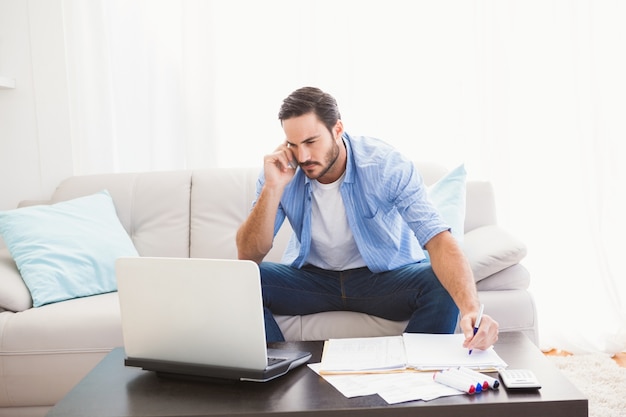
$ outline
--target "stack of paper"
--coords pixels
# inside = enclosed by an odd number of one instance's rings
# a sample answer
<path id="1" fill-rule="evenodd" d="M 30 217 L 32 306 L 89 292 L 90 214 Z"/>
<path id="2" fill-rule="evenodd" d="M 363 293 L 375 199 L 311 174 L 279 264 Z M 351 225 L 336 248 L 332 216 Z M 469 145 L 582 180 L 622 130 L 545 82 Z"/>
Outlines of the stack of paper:
<path id="1" fill-rule="evenodd" d="M 493 370 L 507 367 L 507 365 L 492 348 L 482 351 L 475 348 L 470 356 L 468 350 L 462 346 L 464 338 L 463 334 L 453 334 L 449 335 L 406 333 L 401 336 L 362 338 L 332 339 L 326 341 L 319 372 L 323 374 L 342 373 L 358 373 L 387 372 L 408 370 L 432 371 L 462 366 L 478 370 Z"/>

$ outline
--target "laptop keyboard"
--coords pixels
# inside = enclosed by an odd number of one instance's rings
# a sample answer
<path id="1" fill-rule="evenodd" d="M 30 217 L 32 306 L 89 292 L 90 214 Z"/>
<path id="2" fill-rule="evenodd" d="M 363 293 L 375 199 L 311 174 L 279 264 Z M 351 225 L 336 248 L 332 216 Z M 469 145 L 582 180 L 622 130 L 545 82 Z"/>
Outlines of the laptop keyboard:
<path id="1" fill-rule="evenodd" d="M 268 366 L 271 366 L 284 361 L 286 360 L 285 358 L 269 357 L 267 359 Z"/>

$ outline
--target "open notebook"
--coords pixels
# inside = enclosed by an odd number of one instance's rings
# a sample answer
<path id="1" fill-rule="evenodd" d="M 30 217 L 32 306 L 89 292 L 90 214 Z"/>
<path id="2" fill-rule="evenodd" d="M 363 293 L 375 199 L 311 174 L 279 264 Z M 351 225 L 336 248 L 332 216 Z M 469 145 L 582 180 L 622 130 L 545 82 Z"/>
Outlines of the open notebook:
<path id="1" fill-rule="evenodd" d="M 155 371 L 163 375 L 257 381 L 262 382 L 275 378 L 308 361 L 311 353 L 286 350 L 268 349 L 266 343 L 259 271 L 258 265 L 251 261 L 203 259 L 131 257 L 117 259 L 116 268 L 125 352 L 125 364 Z"/>
<path id="2" fill-rule="evenodd" d="M 464 335 L 460 334 L 428 334 L 406 333 L 400 336 L 393 336 L 362 338 L 330 339 L 325 344 L 319 373 L 349 373 L 386 372 L 410 369 L 424 371 L 433 371 L 456 367 L 465 367 L 478 370 L 494 370 L 500 368 L 506 368 L 507 364 L 502 360 L 492 347 L 483 351 L 475 349 L 470 356 L 468 350 L 462 346 Z"/>

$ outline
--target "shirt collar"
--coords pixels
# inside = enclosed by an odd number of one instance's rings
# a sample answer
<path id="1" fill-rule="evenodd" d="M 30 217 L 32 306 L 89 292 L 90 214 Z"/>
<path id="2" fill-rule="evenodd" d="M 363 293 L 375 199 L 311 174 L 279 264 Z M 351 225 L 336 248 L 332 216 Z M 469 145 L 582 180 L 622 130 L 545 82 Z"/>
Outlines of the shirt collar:
<path id="1" fill-rule="evenodd" d="M 346 148 L 346 170 L 345 174 L 344 183 L 353 183 L 354 181 L 355 162 L 354 159 L 351 144 L 351 138 L 345 131 L 342 136 L 342 139 Z"/>

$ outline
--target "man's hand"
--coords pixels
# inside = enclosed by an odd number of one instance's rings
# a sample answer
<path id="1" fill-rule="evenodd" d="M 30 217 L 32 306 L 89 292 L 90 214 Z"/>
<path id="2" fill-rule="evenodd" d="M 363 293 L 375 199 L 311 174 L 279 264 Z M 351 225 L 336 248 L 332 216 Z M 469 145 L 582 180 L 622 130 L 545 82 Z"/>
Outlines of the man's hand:
<path id="1" fill-rule="evenodd" d="M 284 188 L 294 176 L 297 166 L 296 158 L 285 142 L 272 153 L 264 157 L 264 167 L 265 183 L 253 208 L 247 218 L 237 231 L 236 240 L 239 259 L 247 259 L 260 263 L 271 249 L 273 242 L 274 223 Z"/>
<path id="2" fill-rule="evenodd" d="M 462 319 L 461 317 L 460 326 L 465 336 L 465 340 L 463 346 L 469 349 L 478 349 L 483 350 L 487 349 L 494 344 L 498 339 L 499 325 L 494 319 L 487 315 L 483 314 L 478 331 L 475 336 L 473 333 L 474 329 L 474 324 L 477 318 L 477 311 L 463 315 Z"/>
<path id="3" fill-rule="evenodd" d="M 288 184 L 295 174 L 296 169 L 298 166 L 298 162 L 286 143 L 282 143 L 273 153 L 264 156 L 264 164 L 265 184 L 271 187 L 277 186 L 282 188 Z"/>

